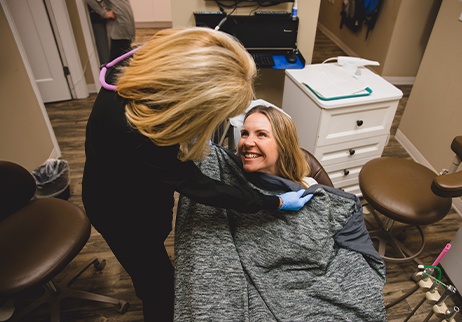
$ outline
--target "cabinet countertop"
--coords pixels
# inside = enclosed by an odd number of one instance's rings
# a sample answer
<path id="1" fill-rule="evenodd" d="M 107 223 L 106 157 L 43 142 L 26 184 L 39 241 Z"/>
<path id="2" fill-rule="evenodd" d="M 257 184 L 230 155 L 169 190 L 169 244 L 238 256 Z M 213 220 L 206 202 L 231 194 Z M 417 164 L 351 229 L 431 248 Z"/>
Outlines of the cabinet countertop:
<path id="1" fill-rule="evenodd" d="M 340 99 L 324 100 L 318 98 L 304 83 L 308 77 L 334 69 L 342 69 L 344 68 L 335 63 L 330 63 L 328 64 L 320 64 L 306 65 L 305 68 L 296 70 L 286 70 L 286 76 L 290 78 L 320 107 L 326 109 L 330 109 L 349 106 L 367 104 L 384 101 L 401 99 L 403 95 L 402 91 L 390 83 L 380 76 L 365 67 L 358 68 L 360 75 L 355 75 L 356 78 L 373 91 L 370 94 L 366 96 L 344 98 Z"/>

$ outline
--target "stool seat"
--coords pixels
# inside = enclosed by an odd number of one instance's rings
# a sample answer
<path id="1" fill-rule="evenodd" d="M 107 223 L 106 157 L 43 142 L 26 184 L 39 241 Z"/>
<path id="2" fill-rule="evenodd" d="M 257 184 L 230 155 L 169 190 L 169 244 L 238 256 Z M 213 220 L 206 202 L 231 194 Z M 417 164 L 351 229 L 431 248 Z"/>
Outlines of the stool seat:
<path id="1" fill-rule="evenodd" d="M 364 218 L 368 227 L 369 234 L 380 255 L 385 261 L 394 262 L 405 262 L 413 260 L 419 264 L 423 264 L 418 258 L 425 246 L 425 236 L 422 226 L 436 223 L 447 215 L 452 206 L 452 198 L 462 196 L 462 171 L 457 171 L 462 159 L 462 136 L 456 136 L 451 143 L 451 148 L 455 155 L 449 168 L 440 174 L 412 160 L 393 157 L 382 157 L 368 161 L 361 169 L 358 177 L 363 199 Z M 371 221 L 368 214 L 372 215 L 376 222 Z"/>
<path id="2" fill-rule="evenodd" d="M 120 313 L 125 313 L 130 305 L 127 301 L 79 289 L 73 287 L 74 282 L 92 265 L 97 272 L 103 270 L 107 262 L 98 258 L 91 258 L 82 266 L 78 265 L 73 271 L 63 276 L 63 272 L 82 250 L 91 236 L 91 223 L 83 209 L 66 200 L 51 197 L 35 198 L 36 183 L 31 173 L 21 165 L 0 159 L 0 321 L 12 322 L 30 320 L 29 313 L 44 305 L 49 307 L 49 322 L 59 322 L 61 318 L 61 302 L 69 298 L 113 304 Z"/>
<path id="3" fill-rule="evenodd" d="M 82 210 L 73 204 L 56 198 L 33 200 L 15 213 L 5 218 L 0 226 L 0 257 L 11 265 L 0 265 L 0 297 L 9 297 L 35 286 L 44 284 L 61 272 L 77 255 L 85 245 L 90 236 L 91 226 L 88 218 Z M 30 245 L 34 245 L 35 252 L 30 253 Z"/>
<path id="4" fill-rule="evenodd" d="M 407 159 L 388 157 L 383 157 L 367 162 L 362 168 L 359 177 L 360 188 L 364 199 L 366 199 L 370 206 L 384 215 L 394 220 L 411 225 L 426 225 L 434 223 L 442 219 L 447 214 L 451 207 L 452 203 L 452 199 L 439 197 L 432 192 L 431 187 L 433 181 L 437 174 L 420 164 Z"/>

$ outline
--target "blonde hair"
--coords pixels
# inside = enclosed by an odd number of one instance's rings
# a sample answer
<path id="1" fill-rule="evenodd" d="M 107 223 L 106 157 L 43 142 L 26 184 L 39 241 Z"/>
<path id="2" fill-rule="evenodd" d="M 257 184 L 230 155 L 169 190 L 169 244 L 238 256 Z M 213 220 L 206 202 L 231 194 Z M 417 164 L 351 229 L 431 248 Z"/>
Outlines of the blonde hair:
<path id="1" fill-rule="evenodd" d="M 273 133 L 277 143 L 279 156 L 276 165 L 279 171 L 280 176 L 289 179 L 298 183 L 307 188 L 307 185 L 303 182 L 303 178 L 310 175 L 311 169 L 302 150 L 299 145 L 297 133 L 295 124 L 289 116 L 282 112 L 270 106 L 258 105 L 249 110 L 246 114 L 244 120 L 250 115 L 256 113 L 261 113 L 267 117 L 271 125 Z"/>
<path id="2" fill-rule="evenodd" d="M 119 95 L 129 100 L 126 106 L 126 116 L 129 122 L 157 145 L 162 146 L 180 145 L 179 160 L 201 160 L 209 149 L 209 142 L 215 129 L 226 119 L 243 113 L 254 97 L 254 82 L 257 71 L 254 61 L 242 45 L 233 37 L 223 32 L 201 27 L 166 29 L 158 32 L 135 53 L 126 67 L 122 67 L 116 85 Z"/>

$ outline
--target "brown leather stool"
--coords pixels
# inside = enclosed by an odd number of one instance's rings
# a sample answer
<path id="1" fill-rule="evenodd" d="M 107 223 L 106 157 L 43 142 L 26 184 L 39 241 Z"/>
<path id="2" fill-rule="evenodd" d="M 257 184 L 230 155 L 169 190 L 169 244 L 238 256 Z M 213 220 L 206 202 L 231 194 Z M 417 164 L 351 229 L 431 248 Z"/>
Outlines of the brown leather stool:
<path id="1" fill-rule="evenodd" d="M 91 236 L 91 224 L 83 209 L 68 201 L 56 198 L 34 198 L 36 184 L 32 174 L 20 165 L 12 162 L 0 160 L 0 321 L 19 321 L 28 319 L 28 314 L 40 306 L 48 304 L 50 311 L 49 321 L 59 322 L 61 315 L 61 302 L 67 298 L 73 298 L 111 304 L 121 313 L 128 311 L 129 303 L 124 300 L 74 288 L 73 284 L 91 265 L 99 272 L 105 267 L 106 260 L 92 257 L 82 266 L 77 267 L 63 277 L 62 273 L 68 265 L 83 249 Z M 15 302 L 25 303 L 18 310 Z M 59 281 L 54 280 L 58 273 L 62 276 Z M 29 293 L 34 294 L 39 293 L 29 300 Z M 33 291 L 43 289 L 40 293 Z M 23 297 L 28 301 L 23 301 Z"/>
<path id="2" fill-rule="evenodd" d="M 363 166 L 359 174 L 359 184 L 365 203 L 365 209 L 369 210 L 375 219 L 377 227 L 369 231 L 372 241 L 378 241 L 377 250 L 384 260 L 392 262 L 403 262 L 413 260 L 423 251 L 425 244 L 425 236 L 421 226 L 431 224 L 443 219 L 452 207 L 452 197 L 462 196 L 462 172 L 456 172 L 458 166 L 462 157 L 462 136 L 458 136 L 453 141 L 451 147 L 456 156 L 448 173 L 439 175 L 426 167 L 411 160 L 392 157 L 383 157 L 369 161 Z M 412 245 L 413 251 L 409 249 L 411 245 L 404 245 L 403 241 L 406 233 L 412 228 L 416 229 L 420 235 L 418 244 Z"/>

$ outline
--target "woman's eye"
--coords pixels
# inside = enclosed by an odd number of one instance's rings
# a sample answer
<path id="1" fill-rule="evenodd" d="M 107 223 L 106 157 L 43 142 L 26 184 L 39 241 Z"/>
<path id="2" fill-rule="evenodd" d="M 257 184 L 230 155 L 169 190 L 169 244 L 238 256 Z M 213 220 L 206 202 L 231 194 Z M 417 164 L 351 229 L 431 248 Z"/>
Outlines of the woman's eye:
<path id="1" fill-rule="evenodd" d="M 266 137 L 267 136 L 266 133 L 261 132 L 257 135 L 260 137 Z"/>
<path id="2" fill-rule="evenodd" d="M 241 137 L 247 137 L 248 136 L 248 132 L 246 131 L 241 131 Z"/>

